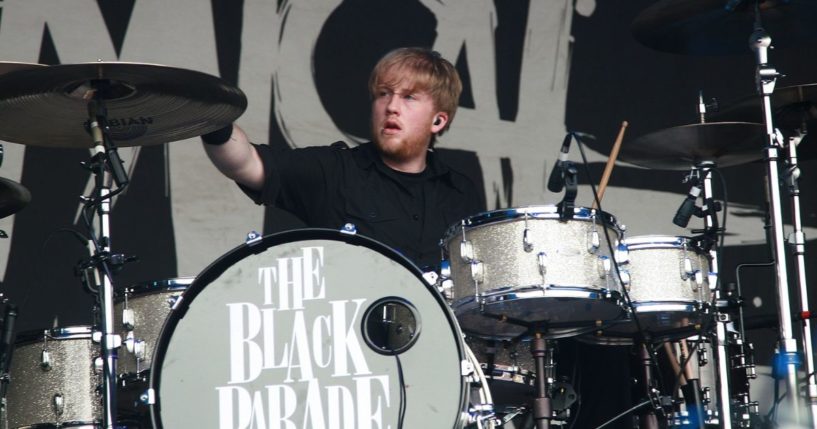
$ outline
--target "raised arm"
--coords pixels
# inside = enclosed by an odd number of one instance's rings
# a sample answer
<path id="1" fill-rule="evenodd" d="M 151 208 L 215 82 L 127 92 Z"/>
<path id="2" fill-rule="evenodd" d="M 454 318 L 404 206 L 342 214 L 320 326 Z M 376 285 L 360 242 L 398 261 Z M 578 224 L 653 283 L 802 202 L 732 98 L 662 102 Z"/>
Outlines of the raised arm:
<path id="1" fill-rule="evenodd" d="M 227 177 L 255 191 L 260 191 L 264 183 L 264 169 L 262 160 L 242 129 L 233 123 L 232 127 L 227 127 L 202 136 L 203 145 L 209 158 L 219 171 Z"/>

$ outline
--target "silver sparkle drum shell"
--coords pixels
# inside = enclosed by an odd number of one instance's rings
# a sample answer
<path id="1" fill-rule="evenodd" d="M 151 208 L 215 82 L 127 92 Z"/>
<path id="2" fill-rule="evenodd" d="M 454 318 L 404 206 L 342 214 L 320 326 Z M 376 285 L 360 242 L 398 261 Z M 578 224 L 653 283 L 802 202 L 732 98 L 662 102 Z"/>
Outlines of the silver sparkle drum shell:
<path id="1" fill-rule="evenodd" d="M 141 373 L 150 369 L 152 355 L 162 327 L 175 302 L 193 281 L 193 277 L 166 279 L 142 283 L 125 288 L 118 296 L 114 308 L 114 327 L 122 339 L 124 345 L 119 348 L 117 367 L 117 371 L 120 376 L 128 376 Z"/>
<path id="2" fill-rule="evenodd" d="M 630 343 L 628 338 L 638 334 L 633 311 L 641 328 L 653 337 L 665 339 L 685 337 L 711 320 L 710 304 L 712 297 L 711 289 L 717 276 L 713 272 L 708 254 L 691 238 L 678 236 L 646 235 L 630 237 L 624 240 L 625 252 L 621 252 L 622 272 L 630 280 L 627 289 L 632 305 L 632 309 L 625 320 L 606 327 L 594 341 L 616 343 L 615 337 L 623 337 L 622 344 Z"/>
<path id="3" fill-rule="evenodd" d="M 94 427 L 102 422 L 102 399 L 99 388 L 102 381 L 100 372 L 96 371 L 94 364 L 100 352 L 99 344 L 92 341 L 92 329 L 88 325 L 27 332 L 19 334 L 15 346 L 10 372 L 11 381 L 7 393 L 7 420 L 9 429 L 43 425 L 50 427 Z"/>
<path id="4" fill-rule="evenodd" d="M 556 206 L 533 206 L 492 211 L 472 216 L 449 228 L 443 240 L 445 259 L 450 266 L 450 276 L 453 281 L 452 306 L 463 329 L 470 334 L 487 338 L 506 339 L 519 337 L 534 325 L 549 338 L 567 337 L 591 330 L 603 323 L 621 317 L 620 284 L 615 275 L 610 248 L 616 249 L 624 232 L 612 215 L 593 209 L 576 207 L 572 219 L 561 220 Z"/>
<path id="5" fill-rule="evenodd" d="M 200 274 L 173 309 L 161 333 L 152 366 L 150 384 L 154 399 L 151 414 L 155 427 L 176 428 L 187 427 L 206 428 L 237 427 L 250 423 L 297 428 L 328 427 L 331 420 L 337 428 L 395 427 L 462 428 L 468 412 L 471 387 L 463 373 L 469 364 L 456 320 L 436 290 L 425 283 L 419 270 L 403 257 L 371 239 L 330 230 L 307 229 L 280 233 L 251 241 L 227 253 Z M 408 327 L 413 343 L 394 356 L 367 343 L 363 318 L 378 300 L 397 299 L 415 310 L 416 327 Z"/>

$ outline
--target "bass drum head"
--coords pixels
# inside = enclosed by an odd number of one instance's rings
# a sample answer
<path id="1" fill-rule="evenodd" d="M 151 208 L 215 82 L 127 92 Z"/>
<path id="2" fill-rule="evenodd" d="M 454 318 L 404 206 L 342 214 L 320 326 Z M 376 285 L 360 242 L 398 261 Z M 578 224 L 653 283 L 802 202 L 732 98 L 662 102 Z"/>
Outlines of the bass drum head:
<path id="1" fill-rule="evenodd" d="M 171 312 L 163 328 L 154 357 L 150 384 L 156 400 L 150 411 L 155 427 L 175 428 L 190 427 L 205 428 L 272 427 L 305 428 L 325 427 L 352 428 L 397 427 L 458 428 L 469 399 L 461 367 L 465 355 L 458 325 L 440 295 L 422 281 L 421 272 L 406 259 L 374 240 L 330 230 L 308 229 L 275 234 L 235 248 L 203 271 Z"/>

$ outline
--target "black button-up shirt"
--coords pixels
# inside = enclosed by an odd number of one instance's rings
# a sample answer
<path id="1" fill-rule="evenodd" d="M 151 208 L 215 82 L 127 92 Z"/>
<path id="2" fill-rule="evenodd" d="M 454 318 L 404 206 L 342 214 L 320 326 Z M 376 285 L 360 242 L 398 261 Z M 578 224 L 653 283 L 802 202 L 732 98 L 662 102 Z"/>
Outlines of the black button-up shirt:
<path id="1" fill-rule="evenodd" d="M 397 172 L 384 164 L 372 143 L 366 143 L 350 149 L 338 145 L 304 148 L 285 151 L 275 151 L 267 145 L 255 145 L 265 167 L 265 184 L 260 193 L 246 191 L 256 202 L 275 206 L 291 212 L 311 227 L 339 229 L 346 223 L 354 223 L 359 234 L 374 238 L 406 256 L 421 268 L 436 267 L 442 258 L 439 243 L 448 227 L 471 215 L 484 211 L 483 201 L 475 184 L 465 175 L 442 163 L 433 152 L 428 152 L 427 165 L 425 172 L 414 174 Z"/>

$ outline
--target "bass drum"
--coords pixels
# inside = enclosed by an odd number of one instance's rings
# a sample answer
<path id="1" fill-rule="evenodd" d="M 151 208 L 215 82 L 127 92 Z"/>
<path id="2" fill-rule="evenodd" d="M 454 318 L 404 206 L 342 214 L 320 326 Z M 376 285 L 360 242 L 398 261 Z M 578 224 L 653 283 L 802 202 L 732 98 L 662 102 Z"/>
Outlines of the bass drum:
<path id="1" fill-rule="evenodd" d="M 473 423 L 486 428 L 491 406 L 471 402 L 473 382 L 479 378 L 467 354 L 457 322 L 439 293 L 423 281 L 421 272 L 405 258 L 379 243 L 364 237 L 331 230 L 309 229 L 258 237 L 234 249 L 203 270 L 171 311 L 159 337 L 151 374 L 151 414 L 155 428 L 201 427 L 374 428 L 460 428 Z"/>

